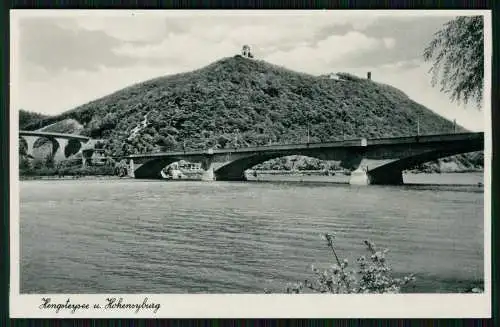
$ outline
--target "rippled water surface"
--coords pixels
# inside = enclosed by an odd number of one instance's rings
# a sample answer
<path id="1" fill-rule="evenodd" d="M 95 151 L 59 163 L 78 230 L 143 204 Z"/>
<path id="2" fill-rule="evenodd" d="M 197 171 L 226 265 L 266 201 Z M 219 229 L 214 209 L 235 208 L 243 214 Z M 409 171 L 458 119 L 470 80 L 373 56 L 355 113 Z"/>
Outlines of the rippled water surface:
<path id="1" fill-rule="evenodd" d="M 479 174 L 455 174 L 454 183 L 471 185 L 420 185 L 358 187 L 339 184 L 312 182 L 177 182 L 129 180 L 31 181 L 20 182 L 21 195 L 21 293 L 181 293 L 262 293 L 265 288 L 281 293 L 286 283 L 311 278 L 310 265 L 325 266 L 331 262 L 331 254 L 319 235 L 325 232 L 337 232 L 337 250 L 342 257 L 352 259 L 365 253 L 362 241 L 369 238 L 378 245 L 390 248 L 388 259 L 397 274 L 415 272 L 418 280 L 411 292 L 449 292 L 483 279 L 483 188 L 476 185 L 483 177 Z M 439 178 L 422 175 L 413 178 L 412 182 L 440 182 Z M 451 174 L 443 182 L 448 184 Z"/>

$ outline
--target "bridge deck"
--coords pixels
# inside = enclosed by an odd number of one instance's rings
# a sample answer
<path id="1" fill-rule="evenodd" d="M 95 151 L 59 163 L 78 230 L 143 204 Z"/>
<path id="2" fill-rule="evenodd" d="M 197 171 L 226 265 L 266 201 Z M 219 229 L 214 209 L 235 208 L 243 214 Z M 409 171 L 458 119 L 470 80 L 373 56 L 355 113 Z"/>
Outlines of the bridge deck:
<path id="1" fill-rule="evenodd" d="M 50 137 L 59 138 L 70 139 L 74 139 L 79 140 L 86 141 L 90 140 L 90 137 L 88 137 L 80 135 L 71 134 L 59 133 L 50 132 L 34 131 L 27 131 L 21 130 L 20 132 L 19 130 L 19 135 L 24 136 L 29 136 Z"/>
<path id="2" fill-rule="evenodd" d="M 371 139 L 358 139 L 329 142 L 290 144 L 273 145 L 254 147 L 218 149 L 208 150 L 186 151 L 159 152 L 155 153 L 136 154 L 123 157 L 129 159 L 140 158 L 156 158 L 161 157 L 190 156 L 215 154 L 238 153 L 258 152 L 279 151 L 307 149 L 354 147 L 360 147 L 382 145 L 409 144 L 415 144 L 443 142 L 451 142 L 475 140 L 479 141 L 484 139 L 484 132 L 468 133 L 444 134 L 385 138 Z"/>

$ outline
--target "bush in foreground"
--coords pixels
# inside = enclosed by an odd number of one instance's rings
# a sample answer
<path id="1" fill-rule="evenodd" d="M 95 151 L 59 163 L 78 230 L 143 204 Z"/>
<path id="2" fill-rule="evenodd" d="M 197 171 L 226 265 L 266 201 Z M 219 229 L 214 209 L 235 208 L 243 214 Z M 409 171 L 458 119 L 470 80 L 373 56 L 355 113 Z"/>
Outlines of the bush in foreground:
<path id="1" fill-rule="evenodd" d="M 349 264 L 347 259 L 340 260 L 334 248 L 334 235 L 327 233 L 323 236 L 335 259 L 335 263 L 328 269 L 321 271 L 313 266 L 312 269 L 314 275 L 313 279 L 287 286 L 286 293 L 300 293 L 306 290 L 322 293 L 346 294 L 361 293 L 400 293 L 402 287 L 415 280 L 413 273 L 402 278 L 395 278 L 392 274 L 392 270 L 386 260 L 385 256 L 388 251 L 387 249 L 378 249 L 373 242 L 365 240 L 364 242 L 369 253 L 369 257 L 362 256 L 357 259 L 357 268 L 348 268 Z"/>

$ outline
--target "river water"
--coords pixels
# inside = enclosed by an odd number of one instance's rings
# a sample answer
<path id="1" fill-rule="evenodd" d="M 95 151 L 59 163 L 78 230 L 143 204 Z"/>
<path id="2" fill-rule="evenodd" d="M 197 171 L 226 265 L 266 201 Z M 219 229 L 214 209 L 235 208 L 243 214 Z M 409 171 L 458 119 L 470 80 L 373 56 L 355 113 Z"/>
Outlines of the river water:
<path id="1" fill-rule="evenodd" d="M 362 241 L 368 239 L 390 250 L 387 258 L 396 274 L 416 273 L 417 281 L 405 292 L 452 292 L 465 290 L 483 280 L 483 187 L 476 185 L 482 181 L 482 174 L 406 175 L 404 181 L 417 184 L 398 186 L 375 186 L 363 187 L 323 182 L 327 179 L 311 175 L 308 182 L 290 181 L 252 182 L 227 182 L 110 180 L 20 181 L 21 293 L 263 293 L 264 289 L 282 293 L 287 283 L 313 277 L 309 266 L 326 267 L 334 261 L 320 236 L 321 232 L 335 232 L 337 253 L 353 262 L 356 257 L 366 254 Z"/>

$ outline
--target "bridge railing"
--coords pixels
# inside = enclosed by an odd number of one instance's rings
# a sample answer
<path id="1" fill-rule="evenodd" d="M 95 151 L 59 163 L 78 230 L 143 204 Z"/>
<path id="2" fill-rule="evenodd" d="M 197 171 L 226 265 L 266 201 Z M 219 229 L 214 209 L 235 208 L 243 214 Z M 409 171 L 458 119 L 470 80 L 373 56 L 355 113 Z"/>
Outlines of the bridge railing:
<path id="1" fill-rule="evenodd" d="M 352 139 L 354 140 L 349 140 L 329 142 L 320 142 L 300 143 L 280 144 L 268 145 L 253 147 L 226 148 L 222 149 L 193 150 L 191 151 L 180 151 L 162 152 L 139 154 L 134 154 L 122 157 L 127 159 L 147 157 L 161 157 L 167 155 L 172 156 L 200 155 L 205 154 L 209 155 L 214 154 L 239 153 L 256 152 L 273 150 L 278 151 L 283 151 L 293 149 L 300 149 L 330 147 L 343 147 L 366 146 L 366 139 Z"/>
<path id="2" fill-rule="evenodd" d="M 484 132 L 478 132 L 474 133 L 461 133 L 439 134 L 418 135 L 412 136 L 380 138 L 367 140 L 369 145 L 386 144 L 418 143 L 427 142 L 438 142 L 468 140 L 479 140 L 484 139 Z"/>
<path id="3" fill-rule="evenodd" d="M 33 131 L 28 131 L 22 130 L 18 132 L 20 136 L 37 136 L 41 137 L 46 136 L 48 137 L 65 138 L 83 140 L 87 141 L 91 139 L 91 138 L 86 136 L 80 135 L 61 133 L 53 132 Z"/>
<path id="4" fill-rule="evenodd" d="M 359 138 L 346 140 L 326 142 L 292 143 L 267 145 L 252 147 L 244 147 L 216 149 L 181 151 L 162 152 L 138 154 L 134 154 L 122 157 L 125 159 L 142 158 L 147 157 L 180 156 L 201 155 L 205 154 L 210 155 L 215 154 L 238 153 L 258 152 L 271 150 L 280 151 L 284 151 L 294 149 L 313 149 L 337 147 L 361 147 L 373 145 L 414 143 L 433 142 L 468 140 L 481 140 L 484 136 L 483 132 L 475 133 L 461 133 L 445 134 L 421 135 L 398 137 L 394 137 L 371 139 Z"/>

